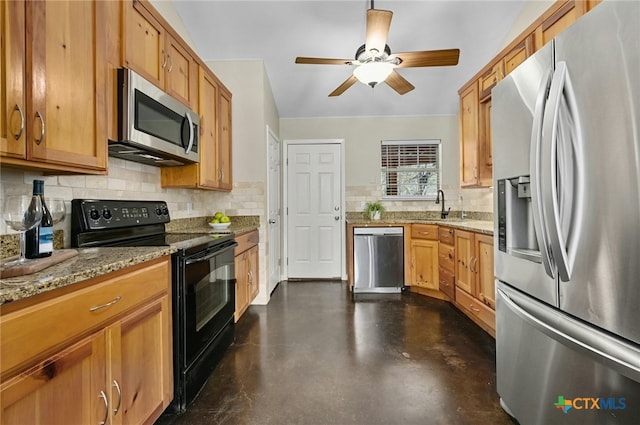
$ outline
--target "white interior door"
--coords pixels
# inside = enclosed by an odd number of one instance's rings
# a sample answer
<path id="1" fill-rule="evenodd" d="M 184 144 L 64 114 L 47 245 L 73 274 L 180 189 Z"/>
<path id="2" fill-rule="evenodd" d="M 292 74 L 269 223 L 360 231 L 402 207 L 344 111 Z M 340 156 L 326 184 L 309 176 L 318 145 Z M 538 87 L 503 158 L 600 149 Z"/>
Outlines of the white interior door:
<path id="1" fill-rule="evenodd" d="M 342 164 L 340 144 L 288 144 L 287 151 L 287 269 L 289 278 L 341 278 L 342 264 L 342 238 L 344 231 L 344 221 L 342 209 Z"/>
<path id="2" fill-rule="evenodd" d="M 268 217 L 268 262 L 269 266 L 268 289 L 268 294 L 270 294 L 279 282 L 281 277 L 281 221 L 281 170 L 281 144 L 279 140 L 269 127 L 267 128 L 268 150 L 268 195 L 267 199 Z"/>

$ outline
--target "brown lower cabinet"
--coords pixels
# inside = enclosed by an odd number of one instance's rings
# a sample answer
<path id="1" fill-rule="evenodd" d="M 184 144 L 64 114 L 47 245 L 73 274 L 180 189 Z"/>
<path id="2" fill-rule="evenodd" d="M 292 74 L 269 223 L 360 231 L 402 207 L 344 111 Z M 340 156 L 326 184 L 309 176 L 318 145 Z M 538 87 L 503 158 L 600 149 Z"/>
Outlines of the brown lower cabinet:
<path id="1" fill-rule="evenodd" d="M 258 247 L 259 237 L 258 230 L 255 230 L 236 236 L 238 245 L 235 249 L 235 266 L 236 282 L 235 305 L 235 313 L 234 320 L 237 322 L 259 292 L 259 286 L 258 275 L 259 271 L 258 262 Z"/>
<path id="2" fill-rule="evenodd" d="M 79 289 L 62 288 L 21 301 L 3 310 L 0 316 L 1 344 L 0 423 L 7 425 L 45 423 L 88 424 L 132 424 L 153 423 L 173 399 L 173 386 L 170 283 L 171 275 L 169 256 L 74 285 Z"/>
<path id="3" fill-rule="evenodd" d="M 456 294 L 455 304 L 472 319 L 491 334 L 495 336 L 495 282 L 493 270 L 493 237 L 486 235 L 455 229 L 455 276 Z"/>
<path id="4" fill-rule="evenodd" d="M 458 308 L 491 335 L 495 337 L 495 288 L 493 252 L 493 236 L 434 224 L 414 224 L 404 224 L 405 284 L 411 292 L 450 301 Z M 353 224 L 347 224 L 347 267 L 349 283 L 353 285 Z M 239 271 L 242 266 L 236 262 L 238 276 L 244 272 Z"/>

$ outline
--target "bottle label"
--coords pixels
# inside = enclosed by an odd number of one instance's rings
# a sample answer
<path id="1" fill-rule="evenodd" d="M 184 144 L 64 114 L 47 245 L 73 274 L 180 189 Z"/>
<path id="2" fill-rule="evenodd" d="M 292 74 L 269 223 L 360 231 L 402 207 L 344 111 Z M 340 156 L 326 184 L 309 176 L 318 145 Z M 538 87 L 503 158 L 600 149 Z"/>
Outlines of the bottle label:
<path id="1" fill-rule="evenodd" d="M 53 227 L 40 227 L 39 230 L 38 240 L 39 242 L 39 252 L 40 254 L 53 252 Z"/>

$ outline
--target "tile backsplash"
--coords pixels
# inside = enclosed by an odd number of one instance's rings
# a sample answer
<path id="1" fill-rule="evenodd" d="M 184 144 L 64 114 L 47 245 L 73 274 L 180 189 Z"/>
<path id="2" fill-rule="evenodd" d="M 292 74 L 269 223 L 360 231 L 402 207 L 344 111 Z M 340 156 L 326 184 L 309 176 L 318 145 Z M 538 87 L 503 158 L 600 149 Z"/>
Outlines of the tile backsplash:
<path id="1" fill-rule="evenodd" d="M 459 211 L 483 213 L 493 213 L 493 188 L 479 189 L 457 189 L 443 188 L 445 195 L 445 203 L 447 210 L 450 206 L 452 212 Z M 346 186 L 346 211 L 351 212 L 362 211 L 365 203 L 371 201 L 381 200 L 382 187 L 373 185 L 371 186 Z M 436 212 L 441 210 L 441 204 L 437 204 L 432 200 L 421 200 L 417 201 L 409 200 L 388 200 L 382 199 L 382 203 L 387 211 L 403 212 L 414 211 L 431 211 Z"/>
<path id="2" fill-rule="evenodd" d="M 0 171 L 0 193 L 4 195 L 31 193 L 33 179 L 45 179 L 45 197 L 57 197 L 65 199 L 67 206 L 67 217 L 64 222 L 56 227 L 64 230 L 65 241 L 64 246 L 69 247 L 70 216 L 71 200 L 75 198 L 139 200 L 162 200 L 167 202 L 172 219 L 209 216 L 217 211 L 221 211 L 228 215 L 253 215 L 262 216 L 264 211 L 265 184 L 261 182 L 235 182 L 231 193 L 227 192 L 161 187 L 160 168 L 109 157 L 109 174 L 105 176 L 83 175 L 62 175 L 44 176 L 40 173 L 3 167 Z M 0 225 L 0 235 L 14 233 L 3 221 Z"/>

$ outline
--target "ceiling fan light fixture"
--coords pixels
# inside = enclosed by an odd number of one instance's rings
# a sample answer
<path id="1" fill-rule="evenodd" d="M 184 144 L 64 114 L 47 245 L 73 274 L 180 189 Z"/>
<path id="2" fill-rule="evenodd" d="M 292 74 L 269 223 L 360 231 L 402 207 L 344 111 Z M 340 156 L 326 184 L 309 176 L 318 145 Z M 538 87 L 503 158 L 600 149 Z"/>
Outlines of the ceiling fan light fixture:
<path id="1" fill-rule="evenodd" d="M 374 88 L 378 84 L 386 80 L 393 70 L 394 66 L 393 64 L 388 62 L 372 61 L 363 64 L 354 69 L 353 74 L 359 81 Z"/>

